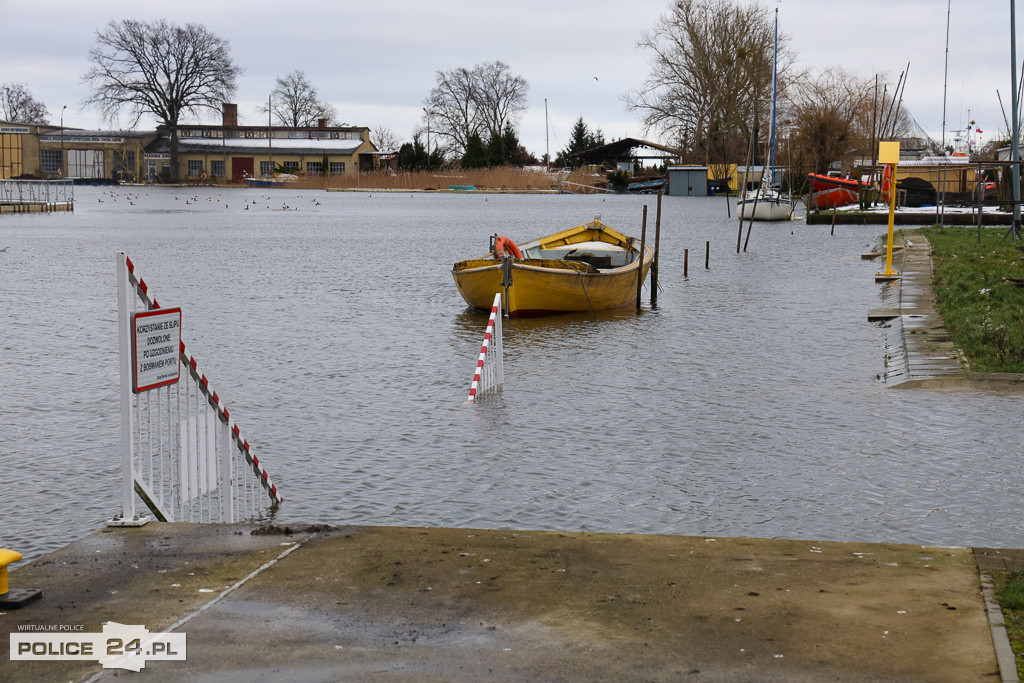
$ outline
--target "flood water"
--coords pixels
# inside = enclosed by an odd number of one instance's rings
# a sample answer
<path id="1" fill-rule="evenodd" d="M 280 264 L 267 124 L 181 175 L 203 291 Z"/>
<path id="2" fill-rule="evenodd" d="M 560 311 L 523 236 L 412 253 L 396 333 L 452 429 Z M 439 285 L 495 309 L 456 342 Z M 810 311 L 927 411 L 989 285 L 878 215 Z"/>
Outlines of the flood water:
<path id="1" fill-rule="evenodd" d="M 0 215 L 0 415 L 0 545 L 34 557 L 91 533 L 120 511 L 115 251 L 125 250 L 161 305 L 183 307 L 183 339 L 286 498 L 276 519 L 351 524 L 538 529 L 1024 547 L 1021 396 L 895 390 L 883 383 L 886 331 L 865 317 L 883 299 L 874 264 L 859 257 L 877 244 L 885 226 L 823 226 L 754 224 L 747 252 L 736 254 L 737 227 L 722 198 L 664 198 L 658 307 L 645 286 L 643 309 L 505 322 L 505 386 L 474 405 L 465 402 L 488 316 L 466 309 L 449 274 L 455 261 L 485 253 L 491 233 L 506 234 L 519 242 L 601 216 L 611 226 L 637 236 L 645 203 L 652 236 L 656 197 L 612 196 L 296 192 L 288 189 L 79 188 L 73 214 Z"/>

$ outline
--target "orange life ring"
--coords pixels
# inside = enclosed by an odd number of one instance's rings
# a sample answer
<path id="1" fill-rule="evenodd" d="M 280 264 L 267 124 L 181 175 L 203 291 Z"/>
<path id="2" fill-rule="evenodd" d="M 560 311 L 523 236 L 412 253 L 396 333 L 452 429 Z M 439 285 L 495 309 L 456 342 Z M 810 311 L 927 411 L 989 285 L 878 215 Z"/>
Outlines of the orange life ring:
<path id="1" fill-rule="evenodd" d="M 893 169 L 891 164 L 885 164 L 883 172 L 881 186 L 881 197 L 882 201 L 888 203 L 892 184 Z"/>
<path id="2" fill-rule="evenodd" d="M 512 240 L 505 236 L 500 236 L 496 238 L 495 245 L 495 256 L 500 258 L 504 255 L 506 251 L 514 257 L 519 259 L 523 258 L 521 251 Z"/>

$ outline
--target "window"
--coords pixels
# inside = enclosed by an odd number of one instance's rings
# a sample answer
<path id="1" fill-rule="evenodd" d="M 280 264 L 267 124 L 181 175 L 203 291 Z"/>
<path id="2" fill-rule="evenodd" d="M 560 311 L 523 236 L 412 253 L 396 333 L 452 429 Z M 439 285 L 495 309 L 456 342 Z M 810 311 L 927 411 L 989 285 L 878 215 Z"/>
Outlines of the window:
<path id="1" fill-rule="evenodd" d="M 134 175 L 136 171 L 135 158 L 135 151 L 114 151 L 113 155 L 114 173 L 116 178 L 123 179 L 134 179 Z"/>
<path id="2" fill-rule="evenodd" d="M 284 172 L 292 174 L 299 174 L 299 162 L 295 161 L 285 161 L 282 165 Z"/>
<path id="3" fill-rule="evenodd" d="M 40 149 L 41 172 L 49 174 L 56 174 L 62 169 L 61 158 L 61 150 L 57 149 Z"/>
<path id="4" fill-rule="evenodd" d="M 210 163 L 211 171 L 211 175 L 215 177 L 225 177 L 225 162 L 221 160 L 212 160 Z"/>
<path id="5" fill-rule="evenodd" d="M 188 176 L 199 176 L 203 169 L 203 164 L 201 160 L 188 160 L 187 165 L 188 172 Z"/>
<path id="6" fill-rule="evenodd" d="M 345 162 L 329 162 L 329 170 L 331 175 L 345 175 Z"/>
<path id="7" fill-rule="evenodd" d="M 260 177 L 269 177 L 273 176 L 273 163 L 269 161 L 260 161 Z"/>
<path id="8" fill-rule="evenodd" d="M 306 162 L 306 173 L 309 175 L 317 175 L 321 173 L 322 169 L 322 162 L 318 161 L 314 162 Z"/>

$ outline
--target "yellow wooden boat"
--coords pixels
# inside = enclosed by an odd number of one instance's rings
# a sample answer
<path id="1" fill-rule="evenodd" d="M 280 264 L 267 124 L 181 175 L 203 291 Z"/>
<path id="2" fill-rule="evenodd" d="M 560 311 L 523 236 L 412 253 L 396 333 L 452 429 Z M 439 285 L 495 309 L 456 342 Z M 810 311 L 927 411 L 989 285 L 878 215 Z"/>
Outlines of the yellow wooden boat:
<path id="1" fill-rule="evenodd" d="M 508 317 L 524 317 L 603 310 L 630 304 L 636 301 L 638 272 L 642 280 L 646 278 L 654 256 L 652 248 L 646 244 L 641 265 L 639 240 L 622 234 L 601 222 L 598 215 L 594 221 L 527 242 L 518 247 L 505 237 L 491 236 L 491 253 L 478 258 L 457 262 L 451 271 L 457 287 L 469 307 L 490 312 L 496 292 L 501 292 Z"/>

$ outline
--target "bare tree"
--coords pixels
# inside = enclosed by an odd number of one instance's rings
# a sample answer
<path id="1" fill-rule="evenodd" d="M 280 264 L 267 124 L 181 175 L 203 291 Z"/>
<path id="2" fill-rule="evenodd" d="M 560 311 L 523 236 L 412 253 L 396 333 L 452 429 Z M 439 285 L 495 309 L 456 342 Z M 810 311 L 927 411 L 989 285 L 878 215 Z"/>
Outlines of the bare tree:
<path id="1" fill-rule="evenodd" d="M 370 131 L 370 138 L 373 145 L 380 151 L 395 151 L 399 149 L 402 144 L 402 139 L 388 127 L 384 126 L 379 126 Z"/>
<path id="2" fill-rule="evenodd" d="M 627 109 L 640 113 L 646 129 L 660 133 L 689 154 L 694 161 L 722 161 L 729 158 L 742 158 L 752 132 L 757 133 L 759 118 L 767 118 L 770 108 L 774 37 L 774 18 L 767 7 L 758 3 L 739 5 L 730 0 L 676 0 L 668 11 L 638 42 L 638 46 L 650 52 L 651 73 L 640 88 L 624 96 Z M 779 39 L 779 72 L 783 75 L 792 59 L 786 47 L 787 39 L 783 34 Z"/>
<path id="3" fill-rule="evenodd" d="M 523 77 L 512 74 L 508 65 L 500 61 L 477 65 L 473 71 L 477 82 L 476 103 L 483 128 L 491 135 L 500 134 L 508 127 L 515 128 L 522 113 L 526 108 L 529 85 Z"/>
<path id="4" fill-rule="evenodd" d="M 871 93 L 866 83 L 860 78 L 840 67 L 825 68 L 819 74 L 795 81 L 789 91 L 789 110 L 799 152 L 815 173 L 825 173 L 832 162 L 849 156 L 861 142 L 858 127 L 858 116 L 865 94 L 870 98 Z"/>
<path id="5" fill-rule="evenodd" d="M 25 84 L 9 82 L 0 84 L 0 118 L 6 121 L 30 124 L 47 124 L 49 114 L 45 105 L 34 98 Z"/>
<path id="6" fill-rule="evenodd" d="M 271 94 L 270 104 L 261 108 L 264 113 L 270 112 L 280 125 L 294 127 L 309 127 L 317 125 L 319 120 L 324 119 L 331 125 L 337 125 L 338 119 L 337 110 L 333 105 L 319 99 L 317 88 L 307 79 L 303 71 L 296 70 L 283 77 L 276 77 L 276 86 Z"/>
<path id="7" fill-rule="evenodd" d="M 124 20 L 110 22 L 105 29 L 97 32 L 95 45 L 89 52 L 90 67 L 82 78 L 92 86 L 92 93 L 84 104 L 97 108 L 107 120 L 114 120 L 122 108 L 127 108 L 132 119 L 130 127 L 135 127 L 143 114 L 151 114 L 168 127 L 171 136 L 170 149 L 172 174 L 176 179 L 178 172 L 178 126 L 184 112 L 196 113 L 201 109 L 219 110 L 234 95 L 236 78 L 242 71 L 230 58 L 228 42 L 212 34 L 202 25 L 191 23 L 180 26 L 161 20 L 152 22 Z"/>
<path id="8" fill-rule="evenodd" d="M 879 138 L 901 138 L 909 132 L 911 118 L 908 111 L 895 102 L 887 91 L 877 92 L 874 80 L 868 80 L 840 67 L 834 66 L 825 68 L 816 74 L 803 74 L 792 82 L 787 92 L 787 101 L 782 104 L 791 127 L 794 152 L 813 172 L 825 173 L 835 161 L 848 170 L 858 161 L 872 160 Z"/>
<path id="9" fill-rule="evenodd" d="M 425 113 L 432 132 L 450 143 L 460 154 L 465 152 L 470 138 L 475 134 L 501 135 L 508 125 L 514 127 L 527 105 L 528 83 L 520 76 L 512 75 L 507 64 L 499 61 L 475 65 L 471 70 L 461 67 L 448 72 L 438 71 L 436 84 L 425 101 Z"/>

